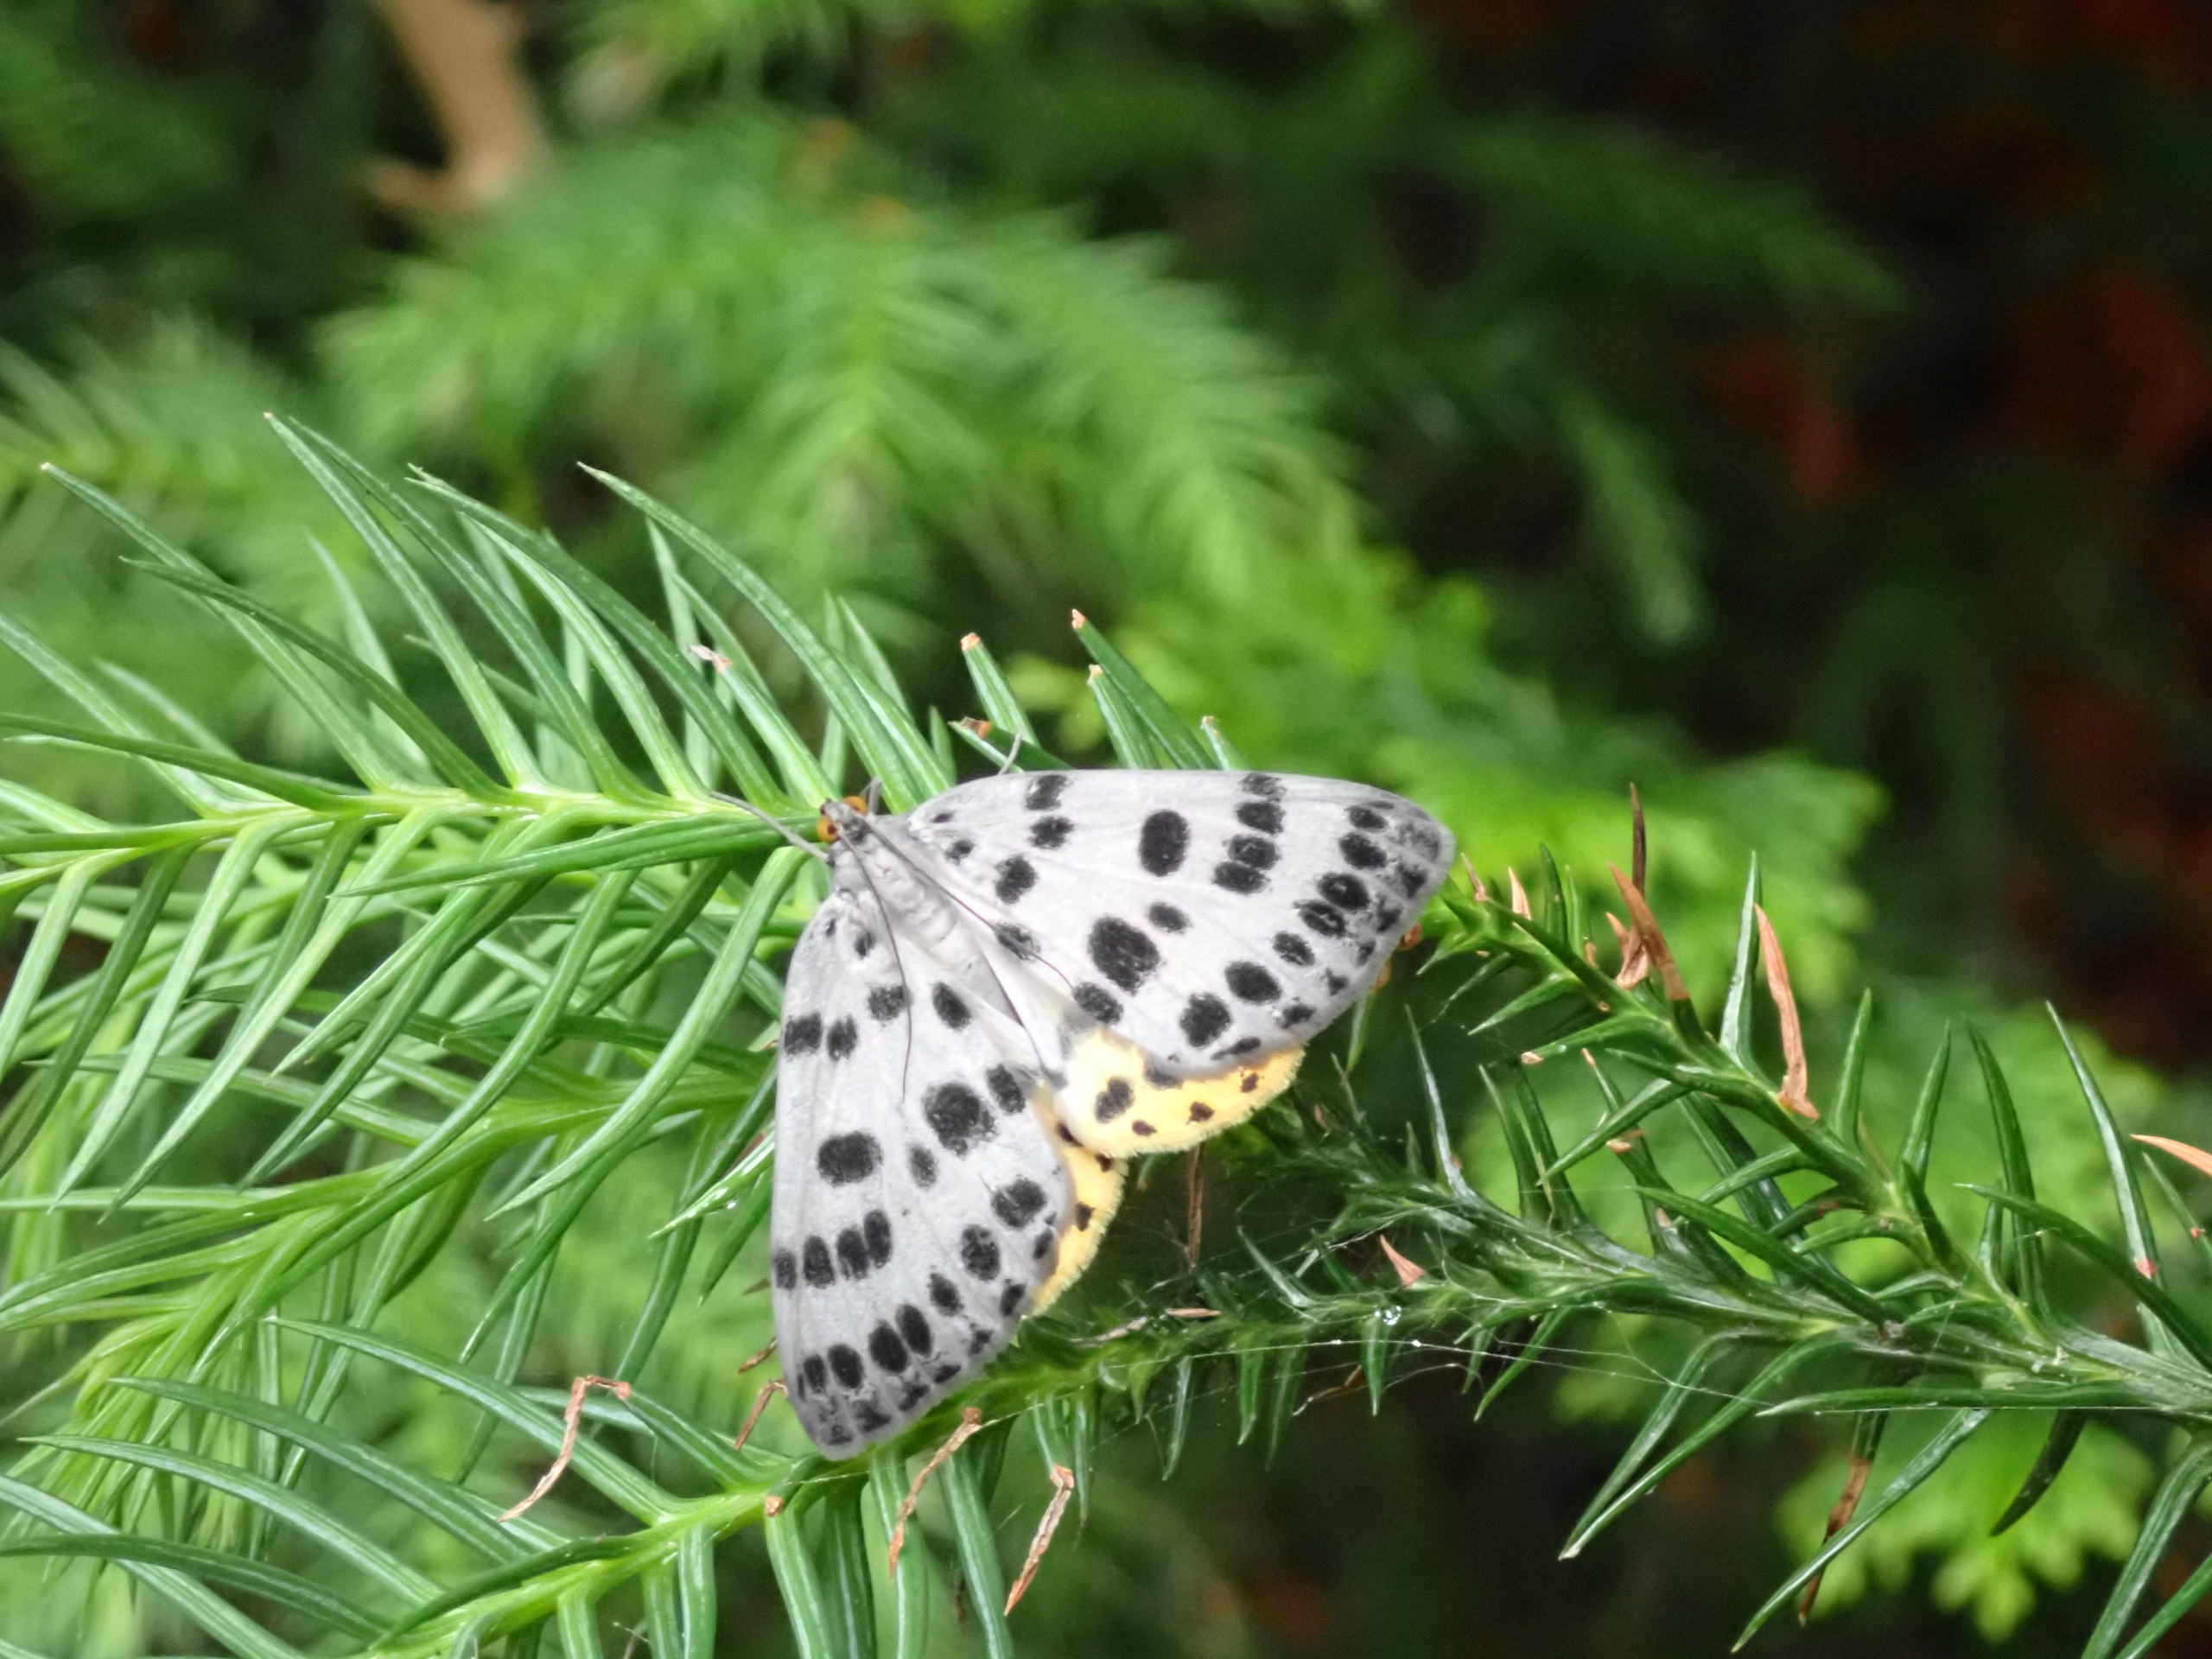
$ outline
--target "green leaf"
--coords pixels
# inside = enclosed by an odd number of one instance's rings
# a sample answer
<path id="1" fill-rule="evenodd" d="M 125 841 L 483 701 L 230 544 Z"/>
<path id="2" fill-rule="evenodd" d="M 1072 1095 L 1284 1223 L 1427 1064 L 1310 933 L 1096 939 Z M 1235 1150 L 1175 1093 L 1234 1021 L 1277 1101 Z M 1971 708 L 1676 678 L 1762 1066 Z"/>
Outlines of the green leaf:
<path id="1" fill-rule="evenodd" d="M 1095 664 L 1086 683 L 1100 712 L 1117 765 L 1130 769 L 1168 768 L 1174 764 L 1172 752 L 1161 748 L 1121 688 Z"/>
<path id="2" fill-rule="evenodd" d="M 461 1370 L 401 1339 L 316 1321 L 285 1319 L 283 1325 L 383 1362 L 440 1386 L 518 1432 L 548 1454 L 557 1452 L 563 1438 L 560 1414 L 535 1407 L 519 1390 Z M 675 1501 L 655 1484 L 591 1440 L 580 1439 L 573 1448 L 571 1469 L 605 1497 L 634 1517 L 649 1523 L 661 1520 L 675 1508 Z"/>
<path id="3" fill-rule="evenodd" d="M 66 1434 L 33 1437 L 33 1443 L 84 1456 L 106 1459 L 186 1478 L 245 1502 L 295 1529 L 317 1545 L 403 1599 L 415 1601 L 435 1593 L 436 1586 L 421 1573 L 323 1508 L 307 1501 L 292 1490 L 248 1471 L 167 1446 L 115 1440 Z"/>
<path id="4" fill-rule="evenodd" d="M 1793 1250 L 1762 1230 L 1750 1224 L 1728 1211 L 1678 1193 L 1648 1192 L 1645 1195 L 1661 1203 L 1681 1218 L 1693 1221 L 1771 1268 L 1778 1281 L 1789 1281 L 1846 1311 L 1878 1324 L 1891 1317 L 1880 1300 L 1852 1281 L 1822 1256 Z"/>
<path id="5" fill-rule="evenodd" d="M 272 429 L 329 496 L 355 531 L 385 575 L 398 589 L 427 635 L 432 651 L 450 677 L 509 784 L 543 793 L 550 787 L 540 772 L 530 743 L 514 722 L 453 620 L 416 567 L 385 530 L 365 499 L 337 471 L 331 460 L 302 429 L 272 418 Z"/>
<path id="6" fill-rule="evenodd" d="M 835 1643 L 834 1630 L 815 1561 L 801 1529 L 801 1516 L 786 1503 L 780 1513 L 765 1517 L 762 1525 L 769 1558 L 791 1624 L 794 1643 L 802 1659 L 842 1659 Z"/>
<path id="7" fill-rule="evenodd" d="M 1217 762 L 1200 734 L 1193 732 L 1166 701 L 1135 669 L 1103 632 L 1077 612 L 1073 619 L 1074 629 L 1100 671 L 1100 676 L 1117 696 L 1117 704 L 1149 741 L 1149 746 L 1172 766 L 1211 770 Z"/>
<path id="8" fill-rule="evenodd" d="M 2035 1463 L 2009 1504 L 1991 1528 L 1990 1535 L 1996 1536 L 2006 1531 L 2033 1509 L 2066 1465 L 2090 1419 L 2087 1410 L 2062 1409 L 2055 1414 L 2049 1435 Z"/>
<path id="9" fill-rule="evenodd" d="M 1755 853 L 1751 860 L 1739 912 L 1739 923 L 1727 988 L 1724 996 L 1719 1043 L 1747 1070 L 1755 1069 L 1751 1022 L 1756 978 L 1761 960 L 1756 919 L 1761 895 L 1759 862 Z"/>
<path id="10" fill-rule="evenodd" d="M 859 748 L 865 761 L 883 781 L 894 810 L 906 810 L 929 796 L 936 763 L 925 740 L 909 726 L 884 722 L 861 680 L 753 569 L 703 531 L 651 497 L 613 475 L 586 467 L 588 472 L 695 551 L 753 606 L 795 655 Z"/>
<path id="11" fill-rule="evenodd" d="M 904 1569 L 890 1576 L 894 1659 L 923 1659 L 928 1631 L 928 1574 L 925 1568 L 926 1552 L 917 1547 Z M 868 1489 L 880 1536 L 887 1542 L 897 1523 L 898 1512 L 907 1488 L 905 1459 L 889 1443 L 873 1446 L 868 1454 Z"/>
<path id="12" fill-rule="evenodd" d="M 1614 1467 L 1571 1529 L 1564 1556 L 1578 1552 L 1582 1540 L 1596 1530 L 1605 1515 L 1669 1433 L 1693 1397 L 1703 1396 L 1706 1378 L 1742 1344 L 1746 1333 L 1726 1330 L 1701 1340 L 1669 1381 Z"/>
<path id="13" fill-rule="evenodd" d="M 1834 1103 L 1828 1119 L 1834 1139 L 1847 1148 L 1857 1145 L 1860 1131 L 1860 1102 L 1866 1058 L 1870 1049 L 1874 996 L 1871 989 L 1862 993 L 1846 1051 Z"/>
<path id="14" fill-rule="evenodd" d="M 678 1535 L 676 1581 L 683 1636 L 679 1659 L 713 1659 L 716 1650 L 717 1597 L 714 1556 L 715 1535 L 708 1525 L 692 1527 Z M 872 1621 L 868 1630 L 873 1637 Z"/>
<path id="15" fill-rule="evenodd" d="M 2083 1659 L 2107 1659 L 2117 1648 L 2136 1605 L 2165 1554 L 2173 1535 L 2212 1478 L 2212 1441 L 2196 1440 L 2175 1460 L 2148 1506 L 2134 1546 L 2124 1565 L 2083 1649 Z"/>
<path id="16" fill-rule="evenodd" d="M 2032 1200 L 2037 1194 L 2026 1143 L 2005 1076 L 1994 1053 L 1979 1030 L 1968 1026 L 1968 1037 L 1974 1049 L 1992 1113 L 2005 1187 L 2017 1197 Z M 2034 1230 L 2009 1224 L 2004 1230 L 1999 1254 L 1999 1274 L 2039 1316 L 2049 1312 L 2040 1237 Z"/>
<path id="17" fill-rule="evenodd" d="M 1947 1022 L 1943 1037 L 1923 1083 L 1900 1153 L 1897 1180 L 1905 1201 L 1940 1261 L 1955 1268 L 1960 1259 L 1955 1248 L 1928 1196 L 1925 1183 L 1933 1146 L 1934 1132 L 1947 1075 L 1953 1037 L 1952 1026 Z"/>
<path id="18" fill-rule="evenodd" d="M 1849 1352 L 1851 1339 L 1840 1334 L 1805 1338 L 1784 1350 L 1750 1380 L 1739 1392 L 1725 1395 L 1714 1411 L 1664 1455 L 1625 1484 L 1604 1505 L 1592 1503 L 1560 1551 L 1560 1559 L 1574 1559 L 1598 1533 L 1708 1444 L 1758 1408 L 1762 1400 L 1801 1368 L 1814 1360 Z"/>
<path id="19" fill-rule="evenodd" d="M 1014 1659 L 1014 1649 L 1003 1611 L 1007 1588 L 998 1558 L 995 1532 L 979 1485 L 971 1448 L 962 1448 L 945 1462 L 937 1476 L 952 1517 L 957 1551 L 969 1591 L 969 1615 L 981 1628 L 989 1659 Z"/>
<path id="20" fill-rule="evenodd" d="M 247 829 L 231 844 L 200 898 L 184 936 L 178 943 L 159 988 L 140 1019 L 125 1059 L 86 1124 L 70 1164 L 54 1185 L 54 1196 L 63 1196 L 79 1185 L 111 1147 L 175 1026 L 179 1011 L 191 992 L 219 929 L 232 919 L 233 908 L 265 851 L 283 831 L 283 826 L 272 822 Z"/>
<path id="21" fill-rule="evenodd" d="M 241 1659 L 302 1659 L 297 1649 L 273 1637 L 191 1576 L 172 1566 L 143 1561 L 121 1553 L 114 1558 L 127 1574 L 157 1592 Z M 107 1524 L 60 1500 L 9 1476 L 0 1475 L 0 1500 L 63 1534 L 93 1538 L 123 1537 Z"/>
<path id="22" fill-rule="evenodd" d="M 806 858 L 797 849 L 781 848 L 769 855 L 739 916 L 733 921 L 720 951 L 662 1053 L 604 1122 L 557 1164 L 502 1207 L 512 1210 L 570 1180 L 581 1168 L 647 1127 L 682 1076 L 699 1046 L 723 1019 L 736 999 L 766 925 Z"/>
<path id="23" fill-rule="evenodd" d="M 2056 1007 L 2046 1003 L 2046 1010 L 2058 1034 L 2095 1125 L 2120 1211 L 2130 1258 L 2147 1274 L 2157 1272 L 2160 1260 L 2154 1229 L 2139 1179 L 2139 1149 L 2121 1128 Z"/>
<path id="24" fill-rule="evenodd" d="M 995 658 L 979 635 L 969 634 L 961 642 L 963 661 L 984 714 L 995 728 L 1007 732 L 1021 744 L 1035 743 L 1034 729 Z"/>
<path id="25" fill-rule="evenodd" d="M 56 1107 L 94 1041 L 101 1035 L 153 935 L 192 852 L 189 849 L 171 848 L 156 855 L 150 861 L 122 928 L 93 976 L 84 1004 L 43 1071 L 18 1093 L 0 1129 L 0 1171 L 11 1170 L 25 1154 Z M 14 1033 L 0 1029 L 0 1071 L 4 1071 Z"/>
<path id="26" fill-rule="evenodd" d="M 115 1379 L 115 1385 L 212 1413 L 259 1428 L 300 1446 L 363 1481 L 475 1550 L 495 1560 L 513 1560 L 531 1542 L 550 1544 L 552 1539 L 528 1523 L 500 1524 L 492 1504 L 477 1495 L 410 1469 L 378 1449 L 333 1430 L 328 1426 L 284 1408 L 242 1395 L 171 1379 L 128 1376 Z"/>
<path id="27" fill-rule="evenodd" d="M 814 1508 L 820 1516 L 818 1566 L 832 1652 L 841 1659 L 875 1659 L 876 1630 L 872 1579 L 861 1510 L 866 1495 L 864 1480 L 849 1478 L 833 1482 Z M 702 1653 L 696 1659 L 712 1659 L 711 1653 Z"/>
<path id="28" fill-rule="evenodd" d="M 1852 1522 L 1836 1532 L 1820 1550 L 1767 1599 L 1754 1614 L 1733 1645 L 1739 1650 L 1767 1620 L 1891 1509 L 1925 1482 L 1991 1415 L 1989 1408 L 1960 1410 L 1923 1446 L 1882 1491 L 1859 1507 Z"/>
<path id="29" fill-rule="evenodd" d="M 383 1625 L 365 1610 L 315 1583 L 248 1556 L 170 1541 L 114 1533 L 95 1535 L 53 1533 L 0 1543 L 0 1557 L 87 1558 L 165 1568 L 188 1578 L 224 1585 L 286 1608 L 333 1630 L 365 1641 L 378 1636 Z"/>
<path id="30" fill-rule="evenodd" d="M 2075 1220 L 2039 1202 L 2020 1198 L 2009 1192 L 1967 1183 L 1967 1189 L 2005 1207 L 2063 1239 L 2106 1273 L 2142 1303 L 2148 1314 L 2163 1322 L 2199 1365 L 2212 1370 L 2212 1337 L 2154 1274 L 2146 1274 L 2121 1253 Z"/>
<path id="31" fill-rule="evenodd" d="M 0 731 L 54 740 L 85 748 L 151 760 L 236 782 L 276 799 L 317 812 L 334 813 L 367 804 L 367 797 L 320 780 L 175 743 L 52 721 L 0 713 Z"/>

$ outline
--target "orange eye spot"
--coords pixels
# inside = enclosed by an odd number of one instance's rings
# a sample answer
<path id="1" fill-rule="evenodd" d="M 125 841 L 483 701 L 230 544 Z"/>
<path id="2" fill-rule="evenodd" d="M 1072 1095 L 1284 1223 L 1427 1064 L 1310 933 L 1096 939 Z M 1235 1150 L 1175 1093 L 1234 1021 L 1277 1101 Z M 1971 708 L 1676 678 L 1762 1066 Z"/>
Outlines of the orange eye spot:
<path id="1" fill-rule="evenodd" d="M 825 811 L 817 820 L 817 836 L 821 842 L 830 842 L 838 839 L 836 828 Z M 842 804 L 864 815 L 869 811 L 869 804 L 865 798 L 859 796 L 848 796 L 842 798 Z"/>

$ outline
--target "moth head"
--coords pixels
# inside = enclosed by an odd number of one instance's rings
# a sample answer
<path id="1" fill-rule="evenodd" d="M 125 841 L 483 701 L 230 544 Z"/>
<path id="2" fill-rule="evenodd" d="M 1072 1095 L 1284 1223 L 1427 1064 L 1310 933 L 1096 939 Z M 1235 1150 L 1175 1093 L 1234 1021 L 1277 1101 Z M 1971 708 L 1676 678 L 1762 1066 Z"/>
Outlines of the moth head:
<path id="1" fill-rule="evenodd" d="M 823 803 L 817 828 L 817 837 L 825 842 L 838 840 L 842 833 L 848 833 L 861 817 L 873 815 L 880 810 L 882 786 L 880 779 L 870 779 L 863 794 L 844 797 L 842 800 Z"/>
<path id="2" fill-rule="evenodd" d="M 817 837 L 824 842 L 836 842 L 861 818 L 872 813 L 874 809 L 873 800 L 861 796 L 847 796 L 841 800 L 824 802 L 817 825 Z M 871 785 L 871 796 L 876 788 Z"/>

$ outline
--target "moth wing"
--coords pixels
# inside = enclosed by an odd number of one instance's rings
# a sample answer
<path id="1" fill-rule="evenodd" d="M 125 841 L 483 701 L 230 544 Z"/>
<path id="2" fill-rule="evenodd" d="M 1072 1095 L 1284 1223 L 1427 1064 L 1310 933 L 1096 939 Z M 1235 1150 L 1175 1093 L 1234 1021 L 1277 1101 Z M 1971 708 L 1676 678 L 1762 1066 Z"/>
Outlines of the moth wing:
<path id="1" fill-rule="evenodd" d="M 847 868 L 800 937 L 788 972 L 780 1050 L 772 1232 L 772 1309 L 787 1389 L 807 1433 L 829 1456 L 843 1457 L 893 1433 L 986 1365 L 1053 1278 L 1064 1234 L 1076 1237 L 1077 1205 L 1064 1147 L 1055 1143 L 1034 1052 L 973 950 L 933 954 L 905 935 L 873 893 Z"/>
<path id="2" fill-rule="evenodd" d="M 931 874 L 1089 1017 L 1141 1050 L 1159 1079 L 1221 1077 L 1301 1046 L 1365 992 L 1449 871 L 1454 845 L 1448 830 L 1416 804 L 1383 791 L 1339 780 L 1259 772 L 1095 771 L 1045 772 L 973 780 L 922 804 L 903 820 L 909 836 L 936 857 Z"/>

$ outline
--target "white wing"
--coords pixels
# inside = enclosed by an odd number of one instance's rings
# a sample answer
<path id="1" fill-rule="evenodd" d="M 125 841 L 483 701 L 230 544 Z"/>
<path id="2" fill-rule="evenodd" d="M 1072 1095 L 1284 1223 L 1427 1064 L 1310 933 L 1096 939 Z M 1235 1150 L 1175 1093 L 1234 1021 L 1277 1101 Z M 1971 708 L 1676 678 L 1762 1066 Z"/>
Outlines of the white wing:
<path id="1" fill-rule="evenodd" d="M 776 1327 L 788 1391 L 809 1434 L 827 1454 L 842 1457 L 893 1433 L 981 1369 L 1004 1344 L 1054 1273 L 1063 1237 L 1088 1239 L 1093 1212 L 1078 1205 L 1039 1088 L 1039 1060 L 972 949 L 931 943 L 931 931 L 879 899 L 850 856 L 840 856 L 837 883 L 798 941 L 788 976 L 780 1055 L 772 1236 L 772 1282 Z"/>
<path id="2" fill-rule="evenodd" d="M 1417 805 L 1389 792 L 1338 780 L 1255 772 L 1097 771 L 1046 772 L 976 780 L 949 791 L 896 821 L 906 842 L 936 855 L 917 862 L 1090 1017 L 1136 1045 L 1160 1072 L 1185 1078 L 1213 1074 L 1301 1046 L 1364 993 L 1448 872 L 1453 849 L 1450 832 Z"/>

